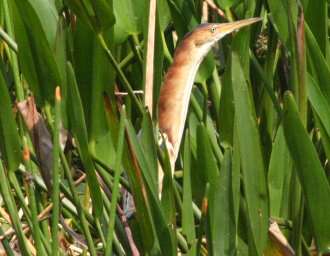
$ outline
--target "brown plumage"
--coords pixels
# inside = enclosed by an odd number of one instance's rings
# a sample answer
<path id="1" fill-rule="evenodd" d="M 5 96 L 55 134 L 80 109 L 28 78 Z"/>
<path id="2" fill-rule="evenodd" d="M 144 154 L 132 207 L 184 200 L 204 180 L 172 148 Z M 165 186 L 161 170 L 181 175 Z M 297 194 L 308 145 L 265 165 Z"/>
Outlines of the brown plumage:
<path id="1" fill-rule="evenodd" d="M 189 104 L 190 95 L 193 83 L 199 66 L 205 56 L 214 44 L 227 34 L 233 31 L 256 22 L 261 18 L 252 18 L 235 22 L 219 24 L 202 24 L 186 35 L 177 48 L 175 52 L 174 59 L 165 77 L 163 85 L 161 89 L 158 108 L 159 126 L 160 131 L 166 135 L 166 142 L 170 157 L 173 172 L 174 168 L 174 164 L 178 154 L 183 132 L 185 122 Z"/>

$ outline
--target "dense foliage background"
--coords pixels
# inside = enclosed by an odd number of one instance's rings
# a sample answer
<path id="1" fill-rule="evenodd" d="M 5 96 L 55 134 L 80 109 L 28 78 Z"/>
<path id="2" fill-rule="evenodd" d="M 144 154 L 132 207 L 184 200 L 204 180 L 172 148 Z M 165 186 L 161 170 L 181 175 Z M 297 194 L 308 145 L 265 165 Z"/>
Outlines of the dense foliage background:
<path id="1" fill-rule="evenodd" d="M 330 139 L 330 55 L 328 32 L 328 1 L 322 0 L 214 0 L 11 0 L 0 0 L 0 240 L 7 255 L 40 255 L 178 255 L 294 255 L 320 255 L 330 253 L 330 198 L 329 175 Z M 202 63 L 192 93 L 184 138 L 173 179 L 170 172 L 166 151 L 158 146 L 157 117 L 157 103 L 163 77 L 172 61 L 175 47 L 186 33 L 202 22 L 227 22 L 250 17 L 262 17 L 263 21 L 223 39 Z M 165 177 L 161 201 L 158 195 L 158 161 L 163 167 Z M 145 103 L 153 113 L 151 118 Z"/>

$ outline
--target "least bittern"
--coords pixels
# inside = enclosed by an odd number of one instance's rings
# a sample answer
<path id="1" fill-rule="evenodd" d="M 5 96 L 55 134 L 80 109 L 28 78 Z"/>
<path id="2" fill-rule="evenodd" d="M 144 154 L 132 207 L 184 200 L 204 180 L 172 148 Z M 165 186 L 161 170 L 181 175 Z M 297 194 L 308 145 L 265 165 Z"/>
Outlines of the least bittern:
<path id="1" fill-rule="evenodd" d="M 177 158 L 182 137 L 189 104 L 189 101 L 193 83 L 200 64 L 213 45 L 226 35 L 232 32 L 261 20 L 260 18 L 252 18 L 234 22 L 218 24 L 219 23 L 209 23 L 200 25 L 191 32 L 186 35 L 180 44 L 176 49 L 173 62 L 168 71 L 161 89 L 158 108 L 159 126 L 160 131 L 165 135 L 167 148 L 169 153 L 173 173 L 174 165 Z M 163 174 L 160 173 L 159 181 L 161 185 Z"/>

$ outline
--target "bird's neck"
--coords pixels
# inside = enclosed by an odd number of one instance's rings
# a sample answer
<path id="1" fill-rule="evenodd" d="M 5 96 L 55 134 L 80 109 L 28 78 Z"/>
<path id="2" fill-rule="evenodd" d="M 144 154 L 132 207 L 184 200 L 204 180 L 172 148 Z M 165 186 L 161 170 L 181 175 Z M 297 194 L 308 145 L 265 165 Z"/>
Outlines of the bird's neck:
<path id="1" fill-rule="evenodd" d="M 191 42 L 182 42 L 180 46 L 176 51 L 173 62 L 166 75 L 161 91 L 159 105 L 159 127 L 162 132 L 166 133 L 169 141 L 173 146 L 173 158 L 176 159 L 179 149 L 183 133 L 188 110 L 191 91 L 198 69 L 206 53 L 199 51 L 199 55 L 195 52 L 198 50 Z"/>

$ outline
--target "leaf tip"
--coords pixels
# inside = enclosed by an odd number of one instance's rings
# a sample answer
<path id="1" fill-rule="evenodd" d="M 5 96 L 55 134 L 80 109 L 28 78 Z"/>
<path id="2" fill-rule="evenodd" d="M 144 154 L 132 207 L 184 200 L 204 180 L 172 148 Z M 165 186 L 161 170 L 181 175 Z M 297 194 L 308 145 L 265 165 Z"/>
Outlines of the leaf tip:
<path id="1" fill-rule="evenodd" d="M 28 147 L 26 145 L 23 149 L 23 160 L 25 161 L 29 161 L 30 159 L 30 151 Z"/>
<path id="2" fill-rule="evenodd" d="M 58 85 L 55 89 L 55 97 L 56 101 L 59 101 L 57 102 L 61 101 L 61 93 L 60 88 Z"/>

